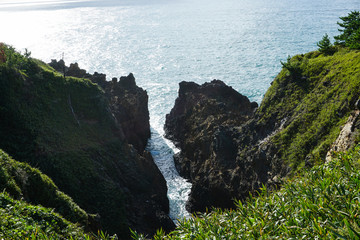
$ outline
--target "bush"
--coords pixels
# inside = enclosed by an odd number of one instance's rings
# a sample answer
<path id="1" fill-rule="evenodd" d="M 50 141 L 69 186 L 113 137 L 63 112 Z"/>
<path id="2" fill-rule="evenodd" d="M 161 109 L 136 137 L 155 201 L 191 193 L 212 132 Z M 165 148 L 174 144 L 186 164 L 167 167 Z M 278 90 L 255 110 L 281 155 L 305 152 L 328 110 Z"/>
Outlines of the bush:
<path id="1" fill-rule="evenodd" d="M 300 61 L 296 58 L 291 58 L 291 56 L 289 55 L 286 62 L 279 61 L 281 62 L 282 67 L 288 70 L 291 76 L 297 76 L 301 74 L 301 61 Z"/>

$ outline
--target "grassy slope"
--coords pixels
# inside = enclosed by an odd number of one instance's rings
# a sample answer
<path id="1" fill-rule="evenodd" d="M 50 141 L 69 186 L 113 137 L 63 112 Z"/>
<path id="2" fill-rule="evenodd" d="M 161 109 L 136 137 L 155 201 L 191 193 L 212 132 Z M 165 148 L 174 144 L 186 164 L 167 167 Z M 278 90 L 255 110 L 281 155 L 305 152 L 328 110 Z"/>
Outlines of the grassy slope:
<path id="1" fill-rule="evenodd" d="M 100 239 L 100 236 L 91 236 L 84 232 L 84 228 L 87 224 L 88 218 L 86 212 L 73 202 L 73 200 L 58 189 L 49 177 L 43 174 L 38 170 L 29 166 L 28 164 L 15 161 L 0 149 L 0 238 L 9 239 L 90 239 L 90 237 L 96 239 Z M 42 207 L 47 206 L 48 208 Z"/>
<path id="2" fill-rule="evenodd" d="M 59 190 L 49 177 L 43 174 L 38 170 L 29 166 L 28 164 L 18 162 L 9 157 L 7 154 L 0 149 L 0 190 L 4 191 L 11 195 L 12 197 L 17 199 L 21 198 L 35 205 L 40 204 L 47 207 L 55 208 L 55 211 L 59 213 L 69 221 L 79 223 L 84 226 L 87 226 L 88 217 L 85 211 L 81 209 L 78 205 L 74 203 L 72 199 Z"/>
<path id="3" fill-rule="evenodd" d="M 83 239 L 89 237 L 85 234 L 83 229 L 88 223 L 88 214 L 83 210 L 68 196 L 59 190 L 50 178 L 42 173 L 37 169 L 31 167 L 26 163 L 15 161 L 0 149 L 0 237 L 7 239 L 67 239 L 74 237 Z M 12 94 L 12 92 L 2 91 L 3 97 L 1 100 L 1 128 L 11 132 L 11 125 L 19 123 L 14 119 L 3 120 L 8 118 L 10 111 L 6 107 L 4 99 Z M 9 90 L 6 85 L 5 76 L 4 71 L 10 71 L 8 67 L 3 64 L 0 68 L 1 76 L 1 84 L 4 89 Z M 23 131 L 18 132 L 14 131 L 10 136 L 25 141 L 27 136 Z M 27 149 L 18 152 L 25 157 Z M 17 61 L 24 60 L 22 56 L 18 55 Z M 26 76 L 26 74 L 17 72 L 18 76 Z M 6 138 L 2 133 L 2 142 Z M 10 89 L 16 92 L 16 88 Z M 19 149 L 14 146 L 15 151 Z M 15 87 L 19 87 L 16 83 Z M 46 208 L 42 206 L 51 207 Z"/>
<path id="4" fill-rule="evenodd" d="M 284 119 L 286 119 L 283 129 L 271 139 L 281 151 L 279 153 L 284 162 L 292 167 L 292 171 L 295 172 L 304 166 L 306 157 L 310 165 L 318 164 L 322 162 L 327 151 L 338 135 L 340 131 L 340 127 L 344 124 L 360 95 L 360 51 L 350 50 L 342 48 L 332 56 L 325 56 L 316 52 L 311 52 L 307 54 L 294 56 L 289 63 L 297 69 L 296 74 L 290 74 L 287 69 L 283 69 L 274 81 L 272 85 L 267 92 L 257 114 L 261 117 L 259 122 L 267 123 L 271 119 L 275 119 L 279 122 Z"/>
<path id="5" fill-rule="evenodd" d="M 132 178 L 130 187 L 139 192 L 146 191 L 146 185 L 142 179 L 136 179 L 132 176 L 137 174 L 131 154 L 121 139 L 116 135 L 118 128 L 109 110 L 107 101 L 101 89 L 89 80 L 70 77 L 64 78 L 47 65 L 38 60 L 24 57 L 11 49 L 6 49 L 7 63 L 0 63 L 0 116 L 5 116 L 0 118 L 0 147 L 19 161 L 28 163 L 39 168 L 43 172 L 52 178 L 59 188 L 73 198 L 77 204 L 91 213 L 100 213 L 102 226 L 109 232 L 125 234 L 129 232 L 126 214 L 124 193 L 119 189 L 118 182 L 129 182 L 128 178 Z"/>
<path id="6" fill-rule="evenodd" d="M 280 149 L 279 153 L 284 161 L 291 166 L 292 177 L 284 183 L 280 190 L 271 192 L 264 187 L 256 198 L 251 197 L 244 203 L 238 202 L 236 210 L 224 211 L 217 209 L 210 213 L 197 216 L 188 220 L 183 220 L 175 231 L 166 236 L 160 232 L 154 239 L 308 239 L 360 239 L 359 201 L 360 197 L 360 146 L 346 154 L 340 154 L 332 163 L 322 164 L 325 154 L 340 132 L 340 128 L 347 119 L 356 101 L 360 95 L 360 51 L 341 49 L 332 56 L 324 56 L 317 52 L 294 56 L 289 62 L 295 69 L 292 75 L 286 68 L 281 71 L 266 94 L 258 112 L 259 124 L 268 124 L 272 122 L 287 119 L 282 130 L 276 133 L 270 140 Z M 318 165 L 309 170 L 303 168 L 306 156 L 312 165 Z M 134 233 L 134 238 L 143 238 Z"/>
<path id="7" fill-rule="evenodd" d="M 76 225 L 68 221 L 52 210 L 54 209 L 45 208 L 41 206 L 37 206 L 31 205 L 21 200 L 15 200 L 9 196 L 5 191 L 0 194 L 0 237 L 6 239 L 71 239 L 69 238 L 83 239 L 90 238 L 83 231 L 83 229 Z"/>

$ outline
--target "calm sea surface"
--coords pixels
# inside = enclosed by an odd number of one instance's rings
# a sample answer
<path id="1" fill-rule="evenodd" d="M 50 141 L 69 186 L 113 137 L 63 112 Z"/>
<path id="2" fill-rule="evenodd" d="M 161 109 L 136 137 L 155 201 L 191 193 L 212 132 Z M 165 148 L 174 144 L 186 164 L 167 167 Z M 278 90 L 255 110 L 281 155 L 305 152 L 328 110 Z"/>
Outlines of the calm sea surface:
<path id="1" fill-rule="evenodd" d="M 317 49 L 316 44 L 326 32 L 330 37 L 338 34 L 336 22 L 352 10 L 360 10 L 360 0 L 194 0 L 83 0 L 0 0 L 0 41 L 9 44 L 22 51 L 26 48 L 32 52 L 32 56 L 48 62 L 52 59 L 60 59 L 63 53 L 67 64 L 75 62 L 90 72 L 98 71 L 107 74 L 108 79 L 134 73 L 138 85 L 148 91 L 152 133 L 152 138 L 148 147 L 161 170 L 167 179 L 171 209 L 170 216 L 174 219 L 187 216 L 184 205 L 191 186 L 184 179 L 180 178 L 174 169 L 172 155 L 176 150 L 167 140 L 162 137 L 165 114 L 170 112 L 177 95 L 178 83 L 182 81 L 193 81 L 201 83 L 215 79 L 220 79 L 251 99 L 260 103 L 263 96 L 273 79 L 281 69 L 280 60 L 286 60 L 287 56 Z"/>

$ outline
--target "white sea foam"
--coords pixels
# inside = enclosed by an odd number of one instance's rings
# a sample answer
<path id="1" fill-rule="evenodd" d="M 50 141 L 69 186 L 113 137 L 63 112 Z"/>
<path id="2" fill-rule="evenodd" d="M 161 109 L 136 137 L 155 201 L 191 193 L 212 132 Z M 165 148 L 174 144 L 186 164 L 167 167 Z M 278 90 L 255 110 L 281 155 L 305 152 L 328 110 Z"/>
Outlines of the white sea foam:
<path id="1" fill-rule="evenodd" d="M 175 222 L 179 219 L 186 218 L 190 216 L 188 212 L 186 211 L 185 206 L 191 188 L 191 184 L 179 175 L 175 168 L 173 160 L 173 155 L 177 150 L 173 144 L 169 141 L 165 139 L 153 128 L 150 142 L 149 140 L 148 150 L 151 152 L 155 162 L 158 166 L 163 175 L 166 180 L 168 189 L 168 195 L 170 206 L 170 215 L 171 219 Z"/>

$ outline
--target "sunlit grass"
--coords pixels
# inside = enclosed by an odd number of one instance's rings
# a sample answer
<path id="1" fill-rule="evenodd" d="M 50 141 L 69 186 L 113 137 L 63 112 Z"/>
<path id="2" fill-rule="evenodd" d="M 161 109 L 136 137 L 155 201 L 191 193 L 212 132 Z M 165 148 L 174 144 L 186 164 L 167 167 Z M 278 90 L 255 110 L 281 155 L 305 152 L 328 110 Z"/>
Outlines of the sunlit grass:
<path id="1" fill-rule="evenodd" d="M 336 158 L 331 162 L 313 168 L 288 181 L 277 191 L 270 192 L 266 187 L 262 188 L 257 197 L 250 196 L 245 202 L 237 202 L 237 210 L 225 210 L 215 209 L 209 213 L 197 215 L 190 219 L 181 221 L 176 230 L 167 236 L 161 230 L 152 238 L 157 239 L 359 239 L 360 235 L 360 161 L 360 145 L 350 152 L 337 154 Z M 144 236 L 133 233 L 134 239 L 144 239 Z"/>

